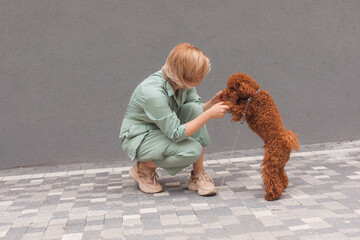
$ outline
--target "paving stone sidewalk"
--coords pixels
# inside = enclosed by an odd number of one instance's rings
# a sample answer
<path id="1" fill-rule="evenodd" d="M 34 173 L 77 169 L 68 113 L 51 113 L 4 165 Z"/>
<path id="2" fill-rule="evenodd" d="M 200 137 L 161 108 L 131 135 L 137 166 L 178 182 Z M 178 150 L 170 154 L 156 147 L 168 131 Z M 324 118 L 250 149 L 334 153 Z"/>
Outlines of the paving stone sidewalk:
<path id="1" fill-rule="evenodd" d="M 190 167 L 175 176 L 171 176 L 159 169 L 160 182 L 164 187 L 164 192 L 156 194 L 143 194 L 129 176 L 128 171 L 132 164 L 129 159 L 105 164 L 100 161 L 95 163 L 12 169 L 0 171 L 0 239 L 59 239 L 63 240 L 98 239 L 148 239 L 152 240 L 161 239 L 240 239 L 360 239 L 360 141 L 304 145 L 300 152 L 292 153 L 291 158 L 286 167 L 290 183 L 280 200 L 271 202 L 265 201 L 261 173 L 262 150 L 253 150 L 210 154 L 206 155 L 205 168 L 214 181 L 218 191 L 216 196 L 202 197 L 187 189 Z"/>

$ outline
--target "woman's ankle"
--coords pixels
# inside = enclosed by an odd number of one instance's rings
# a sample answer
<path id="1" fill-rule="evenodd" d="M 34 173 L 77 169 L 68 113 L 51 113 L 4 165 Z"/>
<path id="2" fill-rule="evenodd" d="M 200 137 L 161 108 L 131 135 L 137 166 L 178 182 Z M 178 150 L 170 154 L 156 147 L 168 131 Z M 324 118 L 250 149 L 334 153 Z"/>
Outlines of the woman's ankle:
<path id="1" fill-rule="evenodd" d="M 193 171 L 194 174 L 205 170 L 204 169 L 203 167 L 195 167 L 194 166 Z"/>
<path id="2" fill-rule="evenodd" d="M 148 168 L 155 169 L 158 167 L 151 161 L 147 161 L 149 162 L 139 162 L 139 168 Z"/>

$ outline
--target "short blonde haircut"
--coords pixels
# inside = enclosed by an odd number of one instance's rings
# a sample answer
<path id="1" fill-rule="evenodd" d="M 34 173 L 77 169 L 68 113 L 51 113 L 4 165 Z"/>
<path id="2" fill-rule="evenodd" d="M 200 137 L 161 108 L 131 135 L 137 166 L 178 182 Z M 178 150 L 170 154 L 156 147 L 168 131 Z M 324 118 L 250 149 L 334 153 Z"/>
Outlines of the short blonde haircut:
<path id="1" fill-rule="evenodd" d="M 171 84 L 181 88 L 190 88 L 189 84 L 197 83 L 201 81 L 211 70 L 211 66 L 210 59 L 199 49 L 188 43 L 181 43 L 174 47 L 167 58 L 165 65 L 162 68 L 162 72 L 164 76 Z"/>

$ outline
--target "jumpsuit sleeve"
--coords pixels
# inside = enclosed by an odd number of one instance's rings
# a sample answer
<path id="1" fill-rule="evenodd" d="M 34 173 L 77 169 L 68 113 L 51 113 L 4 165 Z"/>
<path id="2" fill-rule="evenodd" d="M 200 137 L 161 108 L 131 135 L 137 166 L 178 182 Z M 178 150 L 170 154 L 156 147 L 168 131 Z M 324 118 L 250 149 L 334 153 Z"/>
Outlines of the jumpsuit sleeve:
<path id="1" fill-rule="evenodd" d="M 143 108 L 145 112 L 149 119 L 155 123 L 166 136 L 167 136 L 175 142 L 179 142 L 187 138 L 186 131 L 186 124 L 180 124 L 180 120 L 174 111 L 170 108 L 169 104 L 169 100 L 167 96 L 154 96 L 152 93 L 152 97 L 146 99 L 143 104 Z"/>
<path id="2" fill-rule="evenodd" d="M 189 90 L 188 89 L 187 96 L 185 102 L 186 103 L 193 102 L 198 104 L 203 107 L 204 104 L 202 103 L 201 98 L 198 94 L 197 95 L 196 89 L 197 88 L 193 87 Z"/>

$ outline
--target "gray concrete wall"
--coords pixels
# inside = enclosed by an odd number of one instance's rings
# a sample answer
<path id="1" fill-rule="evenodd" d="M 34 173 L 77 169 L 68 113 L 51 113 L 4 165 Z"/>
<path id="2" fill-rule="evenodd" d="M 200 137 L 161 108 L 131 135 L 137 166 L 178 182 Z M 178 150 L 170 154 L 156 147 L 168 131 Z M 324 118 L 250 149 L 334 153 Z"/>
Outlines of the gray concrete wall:
<path id="1" fill-rule="evenodd" d="M 205 101 L 225 87 L 227 78 L 235 72 L 244 72 L 254 77 L 263 88 L 269 90 L 277 104 L 287 128 L 297 130 L 302 144 L 355 139 L 360 139 L 359 121 L 360 117 L 360 14 L 360 1 L 325 0 L 293 1 L 268 0 L 264 1 L 206 1 L 202 0 L 192 1 L 101 1 L 78 0 L 60 1 L 26 1 L 0 0 L 0 168 L 49 164 L 61 164 L 77 162 L 127 160 L 119 144 L 118 137 L 120 126 L 129 98 L 136 85 L 154 71 L 160 69 L 172 47 L 181 42 L 189 42 L 202 49 L 212 60 L 212 71 L 197 89 Z M 207 125 L 213 141 L 206 153 L 228 151 L 232 149 L 239 123 L 229 123 L 229 116 L 223 119 L 210 121 Z M 244 125 L 241 130 L 237 149 L 261 148 L 263 142 Z"/>

